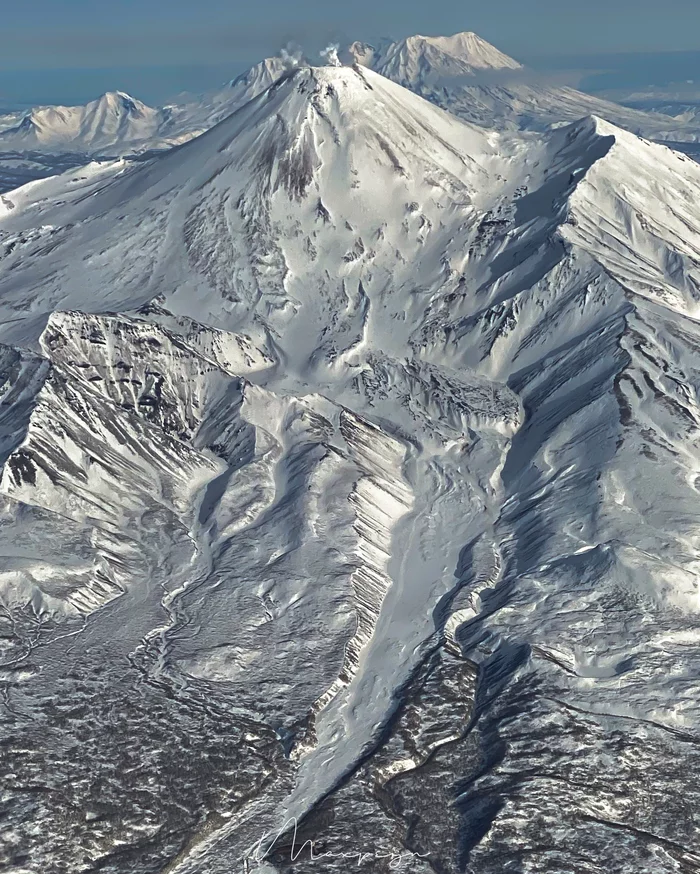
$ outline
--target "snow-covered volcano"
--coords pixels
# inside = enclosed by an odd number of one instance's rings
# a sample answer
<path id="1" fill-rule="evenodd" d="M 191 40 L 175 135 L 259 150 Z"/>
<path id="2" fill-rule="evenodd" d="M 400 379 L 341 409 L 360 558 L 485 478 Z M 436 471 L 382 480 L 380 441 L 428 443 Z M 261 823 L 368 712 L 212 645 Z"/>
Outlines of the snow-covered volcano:
<path id="1" fill-rule="evenodd" d="M 523 70 L 523 66 L 474 33 L 466 32 L 447 37 L 429 37 L 417 35 L 395 42 L 385 42 L 376 47 L 360 42 L 352 43 L 344 53 L 349 59 L 362 65 L 380 69 L 383 75 L 407 87 L 422 86 L 426 80 L 441 78 L 472 77 L 483 71 Z"/>
<path id="2" fill-rule="evenodd" d="M 3 226 L 6 232 L 50 234 L 54 279 L 36 278 L 50 312 L 60 298 L 63 307 L 80 307 L 93 296 L 95 309 L 133 307 L 164 293 L 171 307 L 181 300 L 183 313 L 225 326 L 252 315 L 273 325 L 278 317 L 286 324 L 290 314 L 307 299 L 320 307 L 324 300 L 334 307 L 338 285 L 346 274 L 361 276 L 370 255 L 377 283 L 397 275 L 397 262 L 414 284 L 417 280 L 414 250 L 420 239 L 432 243 L 431 230 L 438 222 L 455 228 L 474 215 L 474 198 L 491 197 L 489 178 L 509 160 L 499 155 L 500 141 L 477 128 L 471 128 L 380 76 L 360 68 L 303 68 L 290 74 L 206 134 L 150 163 L 99 166 L 80 177 L 42 181 L 5 196 Z M 7 257 L 22 260 L 15 293 L 7 286 L 2 300 L 24 309 L 34 270 L 42 274 L 41 259 L 30 258 L 22 242 Z M 96 262 L 77 254 L 94 250 L 98 238 L 102 280 L 95 286 Z M 315 264 L 314 277 L 326 289 L 321 296 L 309 286 L 308 262 Z M 22 317 L 7 326 L 13 337 L 20 337 Z M 325 332 L 327 311 L 319 312 L 318 331 Z M 171 249 L 167 241 L 172 234 L 180 241 Z M 43 230 L 34 228 L 39 211 Z M 40 314 L 37 299 L 30 318 Z M 454 203 L 443 217 L 445 201 Z M 6 275 L 12 287 L 14 271 Z"/>
<path id="3" fill-rule="evenodd" d="M 28 871 L 73 870 L 204 872 L 317 870 L 318 858 L 290 860 L 289 816 L 300 820 L 302 838 L 319 842 L 325 871 L 347 871 L 348 853 L 368 871 L 388 871 L 399 853 L 414 872 L 690 871 L 696 863 L 698 693 L 697 624 L 700 245 L 700 165 L 592 117 L 544 135 L 496 133 L 465 123 L 384 77 L 358 66 L 289 70 L 265 91 L 199 138 L 141 165 L 114 161 L 5 194 L 0 206 L 1 426 L 0 536 L 6 760 L 12 773 L 10 861 Z"/>

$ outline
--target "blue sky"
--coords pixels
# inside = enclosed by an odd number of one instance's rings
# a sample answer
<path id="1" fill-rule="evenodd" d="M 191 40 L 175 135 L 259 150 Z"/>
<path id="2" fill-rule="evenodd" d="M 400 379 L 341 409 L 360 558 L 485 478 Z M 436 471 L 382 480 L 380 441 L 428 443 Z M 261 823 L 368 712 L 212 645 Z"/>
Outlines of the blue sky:
<path id="1" fill-rule="evenodd" d="M 36 71 L 62 70 L 53 86 L 76 93 L 91 84 L 81 72 L 91 70 L 96 90 L 102 89 L 103 79 L 143 77 L 145 91 L 175 91 L 188 87 L 195 91 L 236 72 L 291 41 L 312 52 L 330 41 L 387 35 L 401 37 L 412 33 L 439 34 L 473 29 L 511 55 L 528 60 L 539 55 L 650 51 L 700 50 L 700 0 L 555 0 L 332 0 L 229 0 L 36 0 L 2 4 L 2 51 L 0 55 L 0 98 L 12 99 L 24 88 L 29 101 L 40 84 Z M 134 87 L 118 81 L 104 87 Z M 136 70 L 145 66 L 162 70 Z"/>

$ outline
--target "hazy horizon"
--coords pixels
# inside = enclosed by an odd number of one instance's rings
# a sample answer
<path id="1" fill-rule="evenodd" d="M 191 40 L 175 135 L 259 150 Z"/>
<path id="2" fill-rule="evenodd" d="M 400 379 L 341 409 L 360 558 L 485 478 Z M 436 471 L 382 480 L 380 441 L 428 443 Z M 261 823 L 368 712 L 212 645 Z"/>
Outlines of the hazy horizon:
<path id="1" fill-rule="evenodd" d="M 369 40 L 385 34 L 398 39 L 416 33 L 438 35 L 473 30 L 508 54 L 548 70 L 546 57 L 557 55 L 572 69 L 581 68 L 582 59 L 594 57 L 609 64 L 612 55 L 642 52 L 648 57 L 670 52 L 700 53 L 700 5 L 694 0 L 669 0 L 661 7 L 656 0 L 590 0 L 585 4 L 564 4 L 557 0 L 502 0 L 497 4 L 440 0 L 427 5 L 420 0 L 405 0 L 399 5 L 360 1 L 330 6 L 317 0 L 301 0 L 292 7 L 284 0 L 268 0 L 263 4 L 245 4 L 208 0 L 123 0 L 106 6 L 83 0 L 36 0 L 31 4 L 15 4 L 3 11 L 3 51 L 0 56 L 0 99 L 3 103 L 82 102 L 108 89 L 136 90 L 148 102 L 162 102 L 183 90 L 198 91 L 210 89 L 263 57 L 276 53 L 287 43 L 297 44 L 312 55 L 330 42 Z M 55 81 L 41 82 L 41 75 L 51 74 Z M 563 65 L 552 59 L 551 68 L 561 70 Z"/>

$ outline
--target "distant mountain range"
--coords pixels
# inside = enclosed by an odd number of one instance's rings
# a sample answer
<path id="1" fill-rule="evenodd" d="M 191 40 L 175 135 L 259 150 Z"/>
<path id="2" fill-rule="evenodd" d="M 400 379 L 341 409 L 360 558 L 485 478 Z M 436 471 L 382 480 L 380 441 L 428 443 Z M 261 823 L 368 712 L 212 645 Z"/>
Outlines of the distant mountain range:
<path id="1" fill-rule="evenodd" d="M 449 37 L 413 36 L 396 42 L 384 41 L 375 46 L 356 41 L 339 51 L 343 62 L 368 67 L 469 122 L 490 128 L 504 129 L 543 130 L 593 114 L 654 141 L 700 142 L 700 126 L 694 114 L 676 117 L 624 107 L 566 87 L 554 87 L 473 33 L 466 32 Z M 117 155 L 170 147 L 202 133 L 269 87 L 272 83 L 297 63 L 308 64 L 307 60 L 279 56 L 262 61 L 223 88 L 186 103 L 152 108 L 122 92 L 111 92 L 81 107 L 36 107 L 18 121 L 16 115 L 0 119 L 0 151 L 38 150 Z"/>

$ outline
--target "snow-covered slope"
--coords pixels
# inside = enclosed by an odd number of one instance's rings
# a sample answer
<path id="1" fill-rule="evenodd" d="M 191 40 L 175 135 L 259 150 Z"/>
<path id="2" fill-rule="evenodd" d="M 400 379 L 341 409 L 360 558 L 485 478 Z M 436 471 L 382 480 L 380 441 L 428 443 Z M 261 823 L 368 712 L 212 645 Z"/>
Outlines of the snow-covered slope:
<path id="1" fill-rule="evenodd" d="M 166 118 L 159 132 L 162 138 L 179 136 L 183 140 L 199 135 L 212 127 L 266 90 L 281 77 L 302 63 L 308 67 L 308 62 L 301 59 L 297 62 L 285 54 L 281 56 L 266 58 L 229 82 L 223 87 L 201 95 L 198 99 L 183 103 L 166 106 L 163 111 Z"/>
<path id="2" fill-rule="evenodd" d="M 193 872 L 290 871 L 329 871 L 395 869 L 398 854 L 411 872 L 675 872 L 697 868 L 698 700 L 697 630 L 700 247 L 700 165 L 592 117 L 541 135 L 496 133 L 466 124 L 371 70 L 346 66 L 293 70 L 204 135 L 141 165 L 120 161 L 22 187 L 0 202 L 0 405 L 3 697 L 4 756 L 11 773 L 8 856 L 16 869 Z M 317 842 L 316 857 L 292 859 L 305 839 Z M 302 825 L 295 848 L 288 817 Z"/>
<path id="3" fill-rule="evenodd" d="M 252 67 L 247 71 L 229 82 L 226 87 L 212 95 L 210 106 L 215 111 L 208 121 L 216 123 L 266 90 L 283 75 L 292 71 L 302 63 L 309 65 L 307 61 L 297 61 L 285 56 L 267 58 Z"/>

